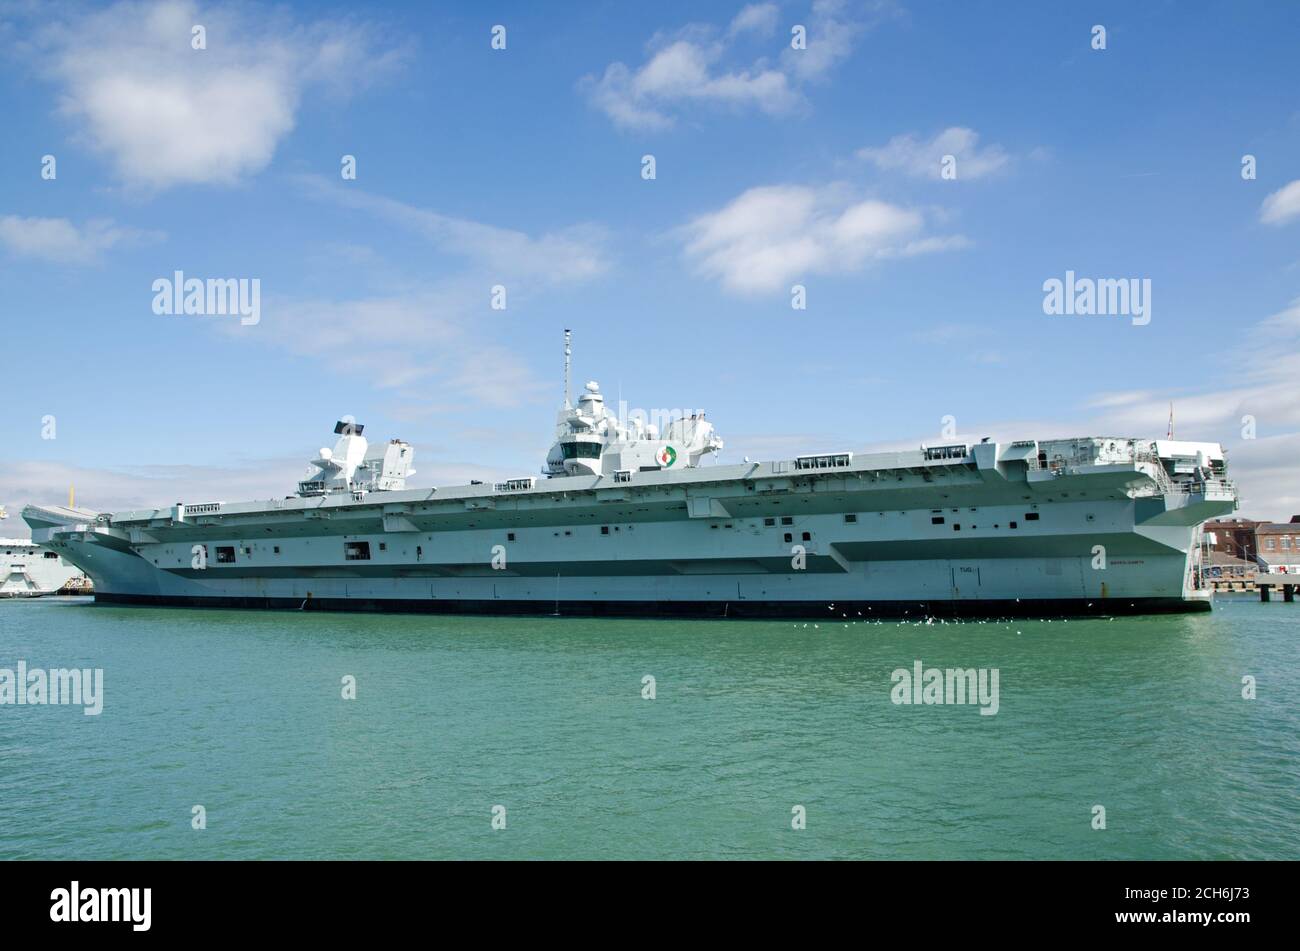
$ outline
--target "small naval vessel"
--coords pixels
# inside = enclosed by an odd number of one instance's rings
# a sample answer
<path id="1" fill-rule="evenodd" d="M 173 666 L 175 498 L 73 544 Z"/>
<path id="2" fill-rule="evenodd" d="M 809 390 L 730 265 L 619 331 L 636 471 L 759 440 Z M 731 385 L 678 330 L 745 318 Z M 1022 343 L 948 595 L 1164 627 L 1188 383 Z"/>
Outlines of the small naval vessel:
<path id="1" fill-rule="evenodd" d="M 0 598 L 36 597 L 56 593 L 81 577 L 81 571 L 56 552 L 39 546 L 29 539 L 0 537 Z M 9 516 L 3 506 L 0 506 L 0 521 Z"/>
<path id="2" fill-rule="evenodd" d="M 400 439 L 371 444 L 353 421 L 338 422 L 334 447 L 321 449 L 292 496 L 264 501 L 178 502 L 170 507 L 120 512 L 29 505 L 22 512 L 36 540 L 89 574 L 98 602 L 316 610 L 759 618 L 979 617 L 1097 615 L 1208 610 L 1212 593 L 1207 580 L 1203 521 L 1236 510 L 1237 497 L 1219 444 L 1109 436 L 928 445 L 900 452 L 826 452 L 770 461 L 701 465 L 724 445 L 702 411 L 657 425 L 612 413 L 595 381 L 570 400 L 570 338 L 566 330 L 564 398 L 552 447 L 539 475 L 452 487 L 407 488 L 415 449 Z"/>

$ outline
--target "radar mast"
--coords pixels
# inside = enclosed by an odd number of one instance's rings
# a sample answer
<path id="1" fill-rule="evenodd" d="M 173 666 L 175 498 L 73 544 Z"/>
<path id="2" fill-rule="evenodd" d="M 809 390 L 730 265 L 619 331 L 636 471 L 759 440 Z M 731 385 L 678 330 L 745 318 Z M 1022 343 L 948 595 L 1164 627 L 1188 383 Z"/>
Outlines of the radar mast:
<path id="1" fill-rule="evenodd" d="M 571 408 L 570 394 L 570 372 L 571 350 L 571 330 L 566 328 L 564 332 L 565 337 L 564 360 L 564 407 L 566 410 Z"/>

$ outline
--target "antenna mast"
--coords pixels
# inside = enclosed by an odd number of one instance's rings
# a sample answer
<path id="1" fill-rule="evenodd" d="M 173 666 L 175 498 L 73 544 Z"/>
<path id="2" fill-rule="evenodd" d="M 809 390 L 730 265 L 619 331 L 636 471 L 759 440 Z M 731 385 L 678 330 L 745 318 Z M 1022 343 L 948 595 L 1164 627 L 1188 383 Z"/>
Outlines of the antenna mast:
<path id="1" fill-rule="evenodd" d="M 570 395 L 570 372 L 571 350 L 571 330 L 566 328 L 564 332 L 565 337 L 564 360 L 564 408 L 567 409 L 571 408 Z"/>

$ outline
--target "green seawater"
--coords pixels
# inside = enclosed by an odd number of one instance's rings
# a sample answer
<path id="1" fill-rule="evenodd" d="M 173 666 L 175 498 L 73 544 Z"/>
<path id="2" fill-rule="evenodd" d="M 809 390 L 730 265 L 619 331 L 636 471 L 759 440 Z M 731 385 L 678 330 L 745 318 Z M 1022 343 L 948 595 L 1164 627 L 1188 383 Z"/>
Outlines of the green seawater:
<path id="1" fill-rule="evenodd" d="M 0 857 L 85 859 L 684 858 L 1300 859 L 1300 605 L 1220 598 L 1212 614 L 1097 620 L 899 624 L 831 616 L 821 622 L 631 621 L 215 611 L 97 606 L 79 599 L 0 602 L 0 667 L 102 667 L 104 699 L 99 717 L 70 706 L 0 706 Z M 901 705 L 891 702 L 891 673 L 920 659 L 926 667 L 998 668 L 999 710 L 985 717 L 977 705 Z M 356 677 L 356 700 L 342 699 L 342 678 Z M 195 804 L 206 809 L 207 829 L 190 827 Z M 1106 807 L 1106 829 L 1092 829 L 1095 804 Z M 1257 680 L 1257 699 L 1242 699 L 1246 675 Z M 793 807 L 806 809 L 806 829 L 792 829 Z M 505 829 L 491 827 L 496 805 L 505 806 Z M 655 677 L 655 700 L 642 698 L 646 675 Z"/>

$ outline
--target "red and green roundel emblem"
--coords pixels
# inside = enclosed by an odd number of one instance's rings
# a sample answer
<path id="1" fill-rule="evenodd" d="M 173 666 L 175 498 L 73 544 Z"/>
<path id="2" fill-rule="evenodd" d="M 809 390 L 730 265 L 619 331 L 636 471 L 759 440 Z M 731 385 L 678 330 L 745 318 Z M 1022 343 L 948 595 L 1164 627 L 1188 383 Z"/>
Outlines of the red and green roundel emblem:
<path id="1" fill-rule="evenodd" d="M 675 449 L 670 446 L 665 446 L 659 452 L 657 458 L 658 463 L 663 467 L 670 467 L 675 463 L 677 456 Z"/>

